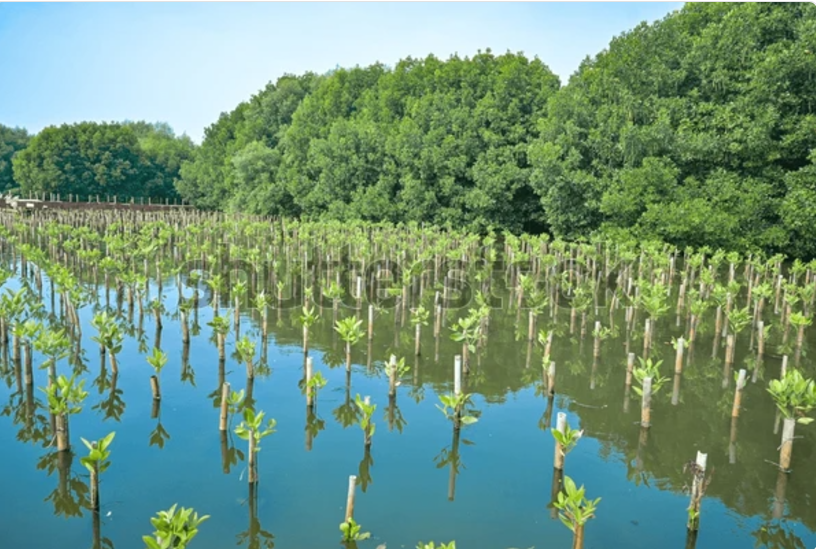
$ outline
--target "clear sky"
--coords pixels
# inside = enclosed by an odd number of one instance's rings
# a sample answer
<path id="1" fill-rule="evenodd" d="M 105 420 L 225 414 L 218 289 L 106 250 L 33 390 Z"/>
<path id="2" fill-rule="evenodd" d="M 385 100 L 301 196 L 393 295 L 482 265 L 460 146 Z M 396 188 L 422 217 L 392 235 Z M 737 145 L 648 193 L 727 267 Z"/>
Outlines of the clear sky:
<path id="1" fill-rule="evenodd" d="M 284 73 L 323 72 L 339 66 L 368 65 L 377 61 L 392 65 L 404 56 L 422 57 L 432 53 L 444 59 L 454 53 L 467 56 L 490 47 L 495 54 L 510 50 L 541 58 L 565 83 L 584 57 L 603 51 L 612 38 L 644 21 L 653 21 L 682 6 L 682 2 L 656 3 L 608 3 L 150 3 L 0 4 L 0 124 L 24 127 L 35 133 L 47 126 L 86 120 L 99 121 L 143 120 L 168 122 L 178 134 L 186 133 L 199 143 L 205 127 Z"/>

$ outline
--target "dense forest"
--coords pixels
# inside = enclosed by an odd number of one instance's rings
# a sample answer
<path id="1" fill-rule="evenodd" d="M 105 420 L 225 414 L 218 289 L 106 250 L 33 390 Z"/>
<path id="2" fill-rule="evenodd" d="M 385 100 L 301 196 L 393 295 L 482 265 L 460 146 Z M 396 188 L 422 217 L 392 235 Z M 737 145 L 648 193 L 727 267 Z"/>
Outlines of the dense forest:
<path id="1" fill-rule="evenodd" d="M 693 3 L 653 24 L 643 24 L 613 40 L 607 49 L 584 62 L 564 86 L 542 61 L 515 54 L 494 55 L 489 50 L 469 58 L 407 58 L 388 68 L 382 64 L 281 78 L 210 125 L 199 148 L 149 126 L 84 124 L 45 129 L 14 157 L 14 178 L 21 188 L 83 193 L 86 189 L 121 188 L 125 194 L 170 195 L 173 182 L 180 197 L 201 208 L 277 215 L 433 223 L 482 231 L 489 228 L 548 233 L 573 240 L 595 233 L 627 238 L 658 238 L 674 244 L 787 253 L 799 257 L 816 257 L 816 26 L 816 10 L 811 4 Z M 3 130 L 0 150 L 0 185 L 8 185 L 8 157 L 28 140 L 28 135 Z"/>
<path id="2" fill-rule="evenodd" d="M 6 142 L 0 144 L 0 190 L 7 191 L 18 189 L 22 193 L 57 193 L 82 199 L 99 195 L 125 199 L 137 197 L 177 198 L 175 186 L 182 163 L 193 158 L 195 144 L 186 136 L 176 137 L 169 125 L 161 123 L 151 124 L 143 122 L 107 123 L 82 122 L 78 124 L 47 128 L 29 140 L 27 132 L 0 126 L 0 134 Z M 6 170 L 3 158 L 12 156 L 12 170 Z"/>

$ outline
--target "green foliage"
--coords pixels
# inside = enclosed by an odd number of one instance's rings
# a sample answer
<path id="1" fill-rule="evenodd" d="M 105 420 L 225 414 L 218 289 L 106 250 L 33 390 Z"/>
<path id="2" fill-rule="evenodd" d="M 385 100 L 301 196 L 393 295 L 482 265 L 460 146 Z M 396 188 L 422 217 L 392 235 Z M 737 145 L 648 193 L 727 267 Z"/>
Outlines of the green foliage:
<path id="1" fill-rule="evenodd" d="M 173 198 L 177 196 L 172 183 L 178 175 L 181 163 L 191 156 L 194 146 L 187 136 L 176 139 L 168 127 L 162 136 L 157 130 L 146 127 L 135 130 L 130 124 L 82 122 L 77 124 L 47 127 L 30 140 L 28 147 L 16 154 L 13 160 L 14 178 L 23 191 L 60 193 L 64 198 L 71 194 L 80 198 L 110 195 L 126 199 L 133 197 Z"/>
<path id="2" fill-rule="evenodd" d="M 350 345 L 356 344 L 366 334 L 362 329 L 362 320 L 354 317 L 347 317 L 337 321 L 334 328 L 338 333 L 343 341 Z"/>
<path id="3" fill-rule="evenodd" d="M 80 463 L 92 473 L 97 466 L 100 473 L 104 472 L 110 465 L 108 459 L 110 455 L 109 447 L 115 436 L 115 432 L 111 432 L 103 438 L 97 441 L 90 442 L 83 438 L 80 438 L 89 451 L 89 455 L 85 457 L 80 458 Z"/>
<path id="4" fill-rule="evenodd" d="M 256 344 L 248 336 L 244 335 L 240 340 L 236 342 L 235 346 L 237 354 L 244 363 L 251 364 L 254 358 L 256 349 Z"/>
<path id="5" fill-rule="evenodd" d="M 480 334 L 480 322 L 481 316 L 478 309 L 470 309 L 467 317 L 457 319 L 449 329 L 453 332 L 450 336 L 452 340 L 466 344 L 468 348 L 471 352 L 475 352 L 476 348 L 475 345 L 479 338 Z"/>
<path id="6" fill-rule="evenodd" d="M 816 382 L 811 379 L 805 379 L 800 370 L 792 369 L 787 371 L 785 376 L 780 380 L 771 380 L 768 389 L 777 406 L 785 418 L 796 418 L 798 423 L 809 424 L 815 420 L 806 415 L 816 407 Z"/>
<path id="7" fill-rule="evenodd" d="M 365 435 L 366 442 L 369 443 L 375 432 L 376 426 L 373 420 L 373 415 L 377 407 L 376 404 L 371 404 L 368 397 L 362 399 L 358 393 L 355 397 L 355 403 L 360 412 L 359 424 Z"/>
<path id="8" fill-rule="evenodd" d="M 339 527 L 342 534 L 342 542 L 349 542 L 362 541 L 369 538 L 371 534 L 368 532 L 361 532 L 361 526 L 351 516 L 348 521 L 340 524 Z"/>
<path id="9" fill-rule="evenodd" d="M 561 446 L 564 455 L 570 452 L 577 444 L 583 435 L 583 430 L 574 430 L 567 424 L 564 434 L 556 429 L 552 428 L 551 433 L 553 437 Z"/>
<path id="10" fill-rule="evenodd" d="M 19 184 L 14 180 L 12 168 L 12 159 L 18 152 L 24 150 L 28 145 L 31 139 L 28 133 L 25 129 L 17 128 L 11 128 L 0 124 L 0 192 L 4 192 L 8 190 L 16 188 Z"/>
<path id="11" fill-rule="evenodd" d="M 244 440 L 248 440 L 252 437 L 255 443 L 255 453 L 260 450 L 259 444 L 261 439 L 275 432 L 276 423 L 276 419 L 269 419 L 264 427 L 263 421 L 265 413 L 261 411 L 256 414 L 250 407 L 244 409 L 243 420 L 234 430 L 235 434 L 240 438 Z"/>
<path id="12" fill-rule="evenodd" d="M 632 388 L 639 396 L 643 394 L 642 389 L 643 381 L 647 378 L 652 378 L 652 394 L 656 394 L 660 389 L 670 378 L 660 375 L 659 369 L 663 362 L 662 360 L 654 361 L 650 358 L 645 360 L 641 357 L 638 357 L 640 365 L 634 368 L 633 373 L 636 381 L 641 386 Z"/>
<path id="13" fill-rule="evenodd" d="M 302 311 L 302 315 L 299 316 L 299 320 L 301 325 L 308 328 L 316 322 L 320 315 L 316 313 L 313 305 L 310 309 L 303 305 Z"/>
<path id="14" fill-rule="evenodd" d="M 729 328 L 736 337 L 751 321 L 751 314 L 748 307 L 741 309 L 732 309 L 728 314 Z"/>
<path id="15" fill-rule="evenodd" d="M 595 512 L 601 499 L 589 500 L 585 497 L 585 490 L 584 486 L 577 488 L 573 480 L 566 475 L 563 480 L 563 491 L 558 493 L 557 501 L 554 502 L 554 506 L 559 510 L 559 518 L 568 528 L 574 532 L 577 526 L 582 526 L 591 519 L 595 517 Z"/>
<path id="16" fill-rule="evenodd" d="M 157 375 L 159 375 L 161 371 L 166 364 L 168 360 L 167 354 L 154 346 L 152 355 L 147 357 L 147 361 L 153 368 Z"/>
<path id="17" fill-rule="evenodd" d="M 417 549 L 456 549 L 455 542 L 456 541 L 452 541 L 446 544 L 442 543 L 441 542 L 438 546 L 432 541 L 428 543 L 419 542 Z"/>
<path id="18" fill-rule="evenodd" d="M 412 325 L 423 325 L 427 326 L 429 321 L 430 313 L 424 306 L 420 305 L 416 308 L 411 310 L 411 316 L 410 320 Z"/>
<path id="19" fill-rule="evenodd" d="M 121 330 L 114 317 L 104 311 L 93 316 L 91 323 L 98 333 L 96 336 L 92 336 L 92 340 L 98 343 L 110 352 L 117 355 L 121 350 L 124 337 Z"/>
<path id="20" fill-rule="evenodd" d="M 327 381 L 320 371 L 313 373 L 311 378 L 306 384 L 304 390 L 309 392 L 312 397 L 316 397 L 320 389 L 326 386 Z"/>
<path id="21" fill-rule="evenodd" d="M 454 422 L 455 425 L 461 424 L 468 425 L 478 422 L 476 411 L 468 410 L 468 407 L 471 402 L 472 394 L 466 394 L 462 393 L 458 395 L 450 393 L 437 395 L 442 405 L 437 404 L 436 407 L 444 414 L 446 418 Z"/>
<path id="22" fill-rule="evenodd" d="M 155 529 L 152 536 L 143 536 L 143 540 L 148 549 L 185 549 L 198 532 L 198 528 L 210 515 L 205 515 L 201 517 L 191 508 L 181 508 L 177 510 L 177 503 L 168 510 L 158 512 L 156 517 L 151 519 L 151 523 Z"/>
<path id="23" fill-rule="evenodd" d="M 83 389 L 85 380 L 81 380 L 77 382 L 75 375 L 68 378 L 63 375 L 59 375 L 49 387 L 45 389 L 41 389 L 47 396 L 50 411 L 55 415 L 68 414 L 77 414 L 81 412 L 82 408 L 82 404 L 88 393 Z"/>

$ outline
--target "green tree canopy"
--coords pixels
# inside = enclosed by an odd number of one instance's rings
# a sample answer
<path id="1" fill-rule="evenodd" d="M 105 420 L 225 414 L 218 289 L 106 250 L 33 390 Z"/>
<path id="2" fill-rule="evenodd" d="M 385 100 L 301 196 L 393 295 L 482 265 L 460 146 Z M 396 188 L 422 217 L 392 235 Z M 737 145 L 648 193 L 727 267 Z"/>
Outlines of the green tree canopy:
<path id="1" fill-rule="evenodd" d="M 26 130 L 21 128 L 11 128 L 0 124 L 0 193 L 18 186 L 13 177 L 12 163 L 12 159 L 17 152 L 23 150 L 28 144 L 31 138 Z"/>

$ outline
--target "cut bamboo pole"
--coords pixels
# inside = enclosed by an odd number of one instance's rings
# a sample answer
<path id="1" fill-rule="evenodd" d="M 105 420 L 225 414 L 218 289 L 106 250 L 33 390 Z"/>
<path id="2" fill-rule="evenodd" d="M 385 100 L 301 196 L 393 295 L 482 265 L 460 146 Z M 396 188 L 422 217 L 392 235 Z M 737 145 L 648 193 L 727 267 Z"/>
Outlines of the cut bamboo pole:
<path id="1" fill-rule="evenodd" d="M 647 377 L 643 380 L 642 391 L 641 425 L 644 428 L 649 428 L 650 426 L 651 409 L 650 409 L 652 393 L 652 377 Z"/>
<path id="2" fill-rule="evenodd" d="M 625 384 L 627 389 L 630 387 L 632 382 L 634 365 L 636 356 L 635 357 L 635 353 L 629 353 L 627 358 L 626 373 L 626 377 Z"/>
<path id="3" fill-rule="evenodd" d="M 395 355 L 391 355 L 388 366 L 389 390 L 388 396 L 393 398 L 396 394 L 396 379 L 397 359 Z"/>
<path id="4" fill-rule="evenodd" d="M 161 397 L 158 378 L 156 375 L 152 375 L 150 379 L 151 388 L 154 400 L 160 400 Z"/>
<path id="5" fill-rule="evenodd" d="M 746 375 L 747 373 L 745 369 L 740 369 L 738 375 L 736 386 L 734 399 L 731 417 L 735 418 L 739 417 L 742 397 L 743 392 L 746 380 Z"/>
<path id="6" fill-rule="evenodd" d="M 780 450 L 780 461 L 779 466 L 781 471 L 789 472 L 790 468 L 792 452 L 792 447 L 796 422 L 796 418 L 784 418 L 783 423 L 782 442 Z"/>
<path id="7" fill-rule="evenodd" d="M 462 359 L 461 355 L 455 355 L 454 360 L 454 393 L 457 397 L 462 393 Z"/>
<path id="8" fill-rule="evenodd" d="M 227 381 L 222 384 L 220 412 L 219 431 L 226 431 L 228 427 L 227 428 L 228 414 L 228 400 L 230 392 L 230 385 Z"/>
<path id="9" fill-rule="evenodd" d="M 348 523 L 352 519 L 354 514 L 354 510 L 356 487 L 356 482 L 357 478 L 356 475 L 349 475 L 345 517 L 345 522 Z"/>
<path id="10" fill-rule="evenodd" d="M 547 391 L 549 396 L 553 396 L 555 394 L 556 378 L 556 364 L 554 361 L 550 361 L 547 373 Z"/>

